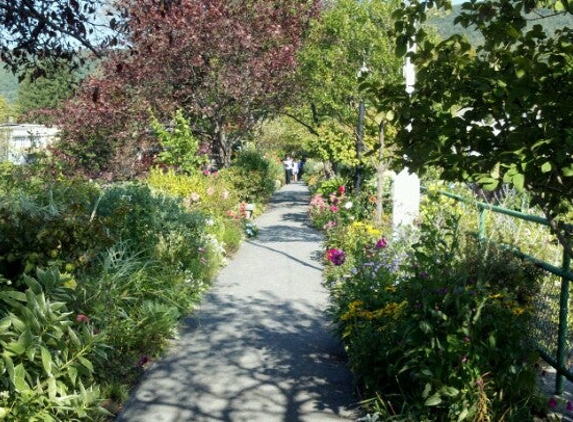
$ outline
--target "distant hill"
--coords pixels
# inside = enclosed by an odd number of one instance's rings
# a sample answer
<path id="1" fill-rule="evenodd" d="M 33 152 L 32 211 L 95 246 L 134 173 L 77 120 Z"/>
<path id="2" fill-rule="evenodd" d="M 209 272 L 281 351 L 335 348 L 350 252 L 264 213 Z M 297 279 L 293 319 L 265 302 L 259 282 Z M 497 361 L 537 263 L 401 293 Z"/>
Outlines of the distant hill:
<path id="1" fill-rule="evenodd" d="M 460 24 L 454 25 L 454 20 L 462 12 L 462 8 L 459 4 L 453 6 L 452 12 L 446 14 L 442 11 L 428 18 L 427 24 L 435 28 L 439 35 L 444 39 L 458 33 L 464 33 L 473 45 L 479 45 L 483 40 L 480 34 L 470 29 L 464 29 Z M 551 35 L 558 29 L 573 26 L 573 15 L 567 14 L 554 15 L 551 11 L 548 10 L 541 13 L 546 17 L 542 18 L 538 15 L 529 14 L 525 17 L 530 21 L 529 26 L 536 24 L 541 24 Z"/>
<path id="2" fill-rule="evenodd" d="M 19 84 L 17 79 L 12 73 L 0 66 L 0 96 L 4 97 L 8 102 L 12 104 L 16 101 L 18 93 L 18 88 Z"/>

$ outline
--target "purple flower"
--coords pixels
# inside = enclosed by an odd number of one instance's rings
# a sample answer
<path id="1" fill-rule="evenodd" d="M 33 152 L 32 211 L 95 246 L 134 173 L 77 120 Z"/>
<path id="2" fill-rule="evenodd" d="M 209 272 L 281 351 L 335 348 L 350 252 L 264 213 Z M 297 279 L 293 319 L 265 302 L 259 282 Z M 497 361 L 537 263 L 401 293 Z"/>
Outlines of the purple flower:
<path id="1" fill-rule="evenodd" d="M 143 355 L 138 361 L 136 365 L 136 367 L 141 367 L 145 365 L 149 360 L 148 356 Z"/>
<path id="2" fill-rule="evenodd" d="M 569 412 L 573 411 L 573 403 L 571 401 L 567 401 L 566 404 L 566 410 Z"/>
<path id="3" fill-rule="evenodd" d="M 345 261 L 346 257 L 345 253 L 341 250 L 337 249 L 329 249 L 327 252 L 327 256 L 328 260 L 332 262 L 335 266 L 338 266 L 342 265 Z"/>
<path id="4" fill-rule="evenodd" d="M 388 243 L 386 238 L 382 238 L 378 240 L 375 246 L 377 250 L 378 249 L 383 249 L 387 247 Z"/>
<path id="5" fill-rule="evenodd" d="M 552 396 L 549 400 L 549 406 L 551 409 L 555 409 L 557 405 L 557 400 L 553 397 Z"/>

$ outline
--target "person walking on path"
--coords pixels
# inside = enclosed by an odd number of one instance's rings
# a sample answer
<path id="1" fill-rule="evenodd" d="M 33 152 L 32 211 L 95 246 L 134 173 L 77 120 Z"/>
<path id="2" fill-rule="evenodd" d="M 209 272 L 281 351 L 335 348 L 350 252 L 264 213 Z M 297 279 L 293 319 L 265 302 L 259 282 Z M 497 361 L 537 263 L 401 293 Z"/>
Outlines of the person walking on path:
<path id="1" fill-rule="evenodd" d="M 296 160 L 293 160 L 292 171 L 291 169 L 292 175 L 292 179 L 293 177 L 294 182 L 298 182 L 299 164 L 300 163 Z"/>
<path id="2" fill-rule="evenodd" d="M 290 184 L 292 176 L 293 164 L 293 160 L 288 154 L 285 159 L 284 161 L 283 159 L 283 164 L 285 171 L 285 184 Z"/>
<path id="3" fill-rule="evenodd" d="M 344 361 L 344 352 L 339 341 L 333 337 L 324 311 L 328 303 L 328 294 L 321 284 L 322 259 L 321 234 L 309 226 L 307 219 L 309 196 L 308 188 L 302 184 L 285 185 L 274 195 L 267 212 L 255 220 L 259 230 L 258 236 L 245 241 L 231 261 L 221 272 L 198 310 L 183 322 L 178 340 L 169 354 L 153 364 L 117 419 L 124 422 L 166 421 L 291 422 L 354 421 L 359 415 L 357 400 L 353 394 L 353 378 Z"/>

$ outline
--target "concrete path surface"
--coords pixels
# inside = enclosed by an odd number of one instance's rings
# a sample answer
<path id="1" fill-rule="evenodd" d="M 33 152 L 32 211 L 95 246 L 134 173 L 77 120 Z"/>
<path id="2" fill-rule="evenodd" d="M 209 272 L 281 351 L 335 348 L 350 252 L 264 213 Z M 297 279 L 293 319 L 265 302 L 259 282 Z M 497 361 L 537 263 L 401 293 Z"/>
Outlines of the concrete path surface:
<path id="1" fill-rule="evenodd" d="M 254 221 L 260 231 L 257 237 L 246 241 L 220 274 L 199 308 L 183 322 L 179 339 L 169 354 L 163 359 L 154 363 L 128 402 L 117 420 L 127 422 L 163 421 L 288 422 L 312 422 L 354 420 L 359 417 L 351 375 L 344 363 L 344 353 L 339 342 L 332 335 L 324 311 L 327 305 L 327 294 L 321 285 L 321 235 L 310 226 L 307 217 L 309 195 L 307 187 L 299 182 L 285 186 L 275 194 L 266 213 Z"/>

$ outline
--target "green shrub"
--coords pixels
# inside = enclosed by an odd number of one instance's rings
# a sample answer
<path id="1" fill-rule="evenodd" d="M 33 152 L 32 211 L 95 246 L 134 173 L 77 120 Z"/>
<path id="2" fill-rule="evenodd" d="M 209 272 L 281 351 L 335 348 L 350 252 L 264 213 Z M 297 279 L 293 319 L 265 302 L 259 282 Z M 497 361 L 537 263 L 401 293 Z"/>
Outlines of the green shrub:
<path id="1" fill-rule="evenodd" d="M 178 110 L 173 117 L 174 123 L 173 128 L 169 129 L 160 124 L 155 117 L 152 117 L 151 126 L 156 133 L 162 148 L 158 156 L 159 162 L 169 166 L 172 166 L 183 172 L 192 174 L 199 171 L 201 167 L 208 162 L 208 156 L 205 154 L 199 154 L 200 141 L 192 132 L 189 122 L 184 116 L 182 111 Z"/>
<path id="2" fill-rule="evenodd" d="M 39 420 L 52 421 L 93 419 L 95 415 L 104 413 L 100 403 L 98 388 L 92 385 L 95 374 L 93 366 L 107 358 L 103 335 L 97 334 L 91 321 L 85 315 L 77 314 L 67 307 L 65 300 L 73 294 L 73 289 L 65 287 L 65 281 L 55 269 L 37 272 L 37 279 L 27 276 L 23 278 L 27 288 L 24 293 L 0 284 L 0 344 L 3 352 L 0 361 L 0 418 L 9 421 Z"/>
<path id="3" fill-rule="evenodd" d="M 233 187 L 233 191 L 237 192 L 241 201 L 253 203 L 266 203 L 275 191 L 276 186 L 275 181 L 282 178 L 283 167 L 274 161 L 267 158 L 256 150 L 245 150 L 239 152 L 233 161 L 230 168 L 224 169 L 220 172 L 227 182 Z"/>
<path id="4" fill-rule="evenodd" d="M 97 185 L 76 180 L 46 184 L 40 191 L 33 181 L 30 185 L 23 182 L 18 189 L 12 189 L 9 195 L 0 196 L 0 274 L 17 282 L 21 275 L 33 273 L 36 267 L 44 267 L 58 265 L 62 271 L 72 271 L 78 266 L 86 264 L 86 257 L 92 257 L 113 243 L 106 226 L 110 221 L 93 215 L 94 206 L 100 193 Z"/>

